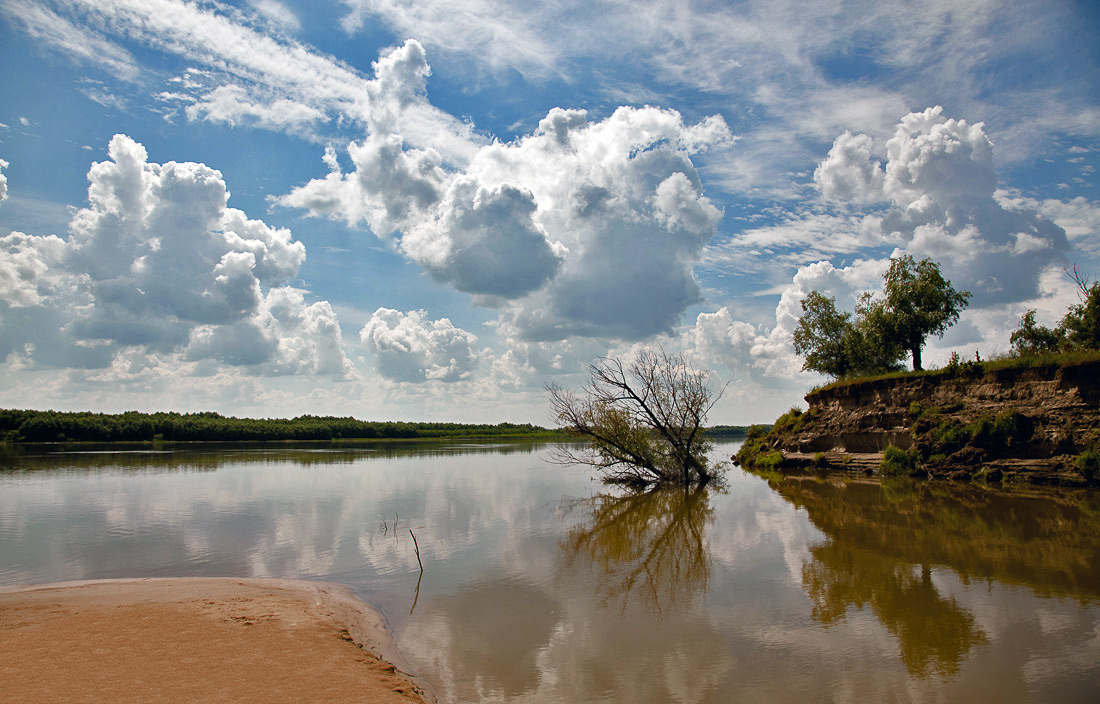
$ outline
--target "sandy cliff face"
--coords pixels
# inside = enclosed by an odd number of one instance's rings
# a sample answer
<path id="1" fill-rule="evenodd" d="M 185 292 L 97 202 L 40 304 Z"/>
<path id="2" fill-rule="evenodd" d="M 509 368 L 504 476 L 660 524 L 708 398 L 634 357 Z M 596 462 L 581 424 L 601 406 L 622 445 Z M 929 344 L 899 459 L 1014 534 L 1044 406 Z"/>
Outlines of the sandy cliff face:
<path id="1" fill-rule="evenodd" d="M 798 463 L 823 452 L 828 464 L 876 470 L 883 451 L 890 445 L 908 451 L 918 469 L 933 476 L 984 473 L 1034 481 L 1079 482 L 1085 478 L 1076 463 L 1077 456 L 1088 449 L 1100 449 L 1100 361 L 984 372 L 975 365 L 962 365 L 953 371 L 916 377 L 853 382 L 810 393 L 806 398 L 810 410 L 787 429 L 775 433 L 768 444 L 783 452 L 788 461 Z"/>

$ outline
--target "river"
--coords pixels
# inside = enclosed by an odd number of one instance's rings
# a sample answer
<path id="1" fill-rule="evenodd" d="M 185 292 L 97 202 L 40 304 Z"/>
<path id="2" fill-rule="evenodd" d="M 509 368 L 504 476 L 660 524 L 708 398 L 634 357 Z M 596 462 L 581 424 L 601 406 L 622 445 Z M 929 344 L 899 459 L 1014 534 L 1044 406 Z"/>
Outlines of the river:
<path id="1" fill-rule="evenodd" d="M 659 492 L 638 496 L 609 491 L 584 470 L 550 463 L 547 444 L 439 444 L 360 448 L 221 448 L 4 450 L 0 455 L 0 584 L 129 577 L 208 576 L 305 578 L 341 582 L 384 612 L 406 658 L 444 702 L 828 702 L 903 701 L 1094 702 L 1100 697 L 1100 494 L 1063 490 L 1007 494 L 979 485 L 948 485 L 898 480 L 883 484 L 860 478 L 762 477 L 731 469 L 721 490 Z M 730 456 L 737 445 L 718 446 L 716 456 Z"/>

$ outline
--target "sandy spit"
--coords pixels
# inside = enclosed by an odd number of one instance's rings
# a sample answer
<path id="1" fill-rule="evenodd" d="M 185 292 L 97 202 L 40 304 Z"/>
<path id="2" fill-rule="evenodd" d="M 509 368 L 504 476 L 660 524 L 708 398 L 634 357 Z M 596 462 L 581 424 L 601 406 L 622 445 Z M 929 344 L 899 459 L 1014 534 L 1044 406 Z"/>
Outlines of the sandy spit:
<path id="1" fill-rule="evenodd" d="M 431 701 L 430 691 L 410 676 L 381 614 L 338 584 L 296 580 L 181 578 L 85 581 L 53 584 L 0 586 L 0 702 L 33 702 L 360 702 L 406 704 Z"/>

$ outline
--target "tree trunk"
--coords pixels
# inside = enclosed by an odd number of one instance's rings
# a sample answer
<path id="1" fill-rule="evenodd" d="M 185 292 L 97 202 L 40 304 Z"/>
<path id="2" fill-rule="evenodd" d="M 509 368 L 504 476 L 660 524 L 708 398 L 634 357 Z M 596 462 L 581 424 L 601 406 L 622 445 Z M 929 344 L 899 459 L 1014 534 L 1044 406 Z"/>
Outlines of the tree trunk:
<path id="1" fill-rule="evenodd" d="M 921 346 L 918 345 L 911 350 L 912 355 L 913 369 L 915 371 L 922 371 L 921 350 Z"/>

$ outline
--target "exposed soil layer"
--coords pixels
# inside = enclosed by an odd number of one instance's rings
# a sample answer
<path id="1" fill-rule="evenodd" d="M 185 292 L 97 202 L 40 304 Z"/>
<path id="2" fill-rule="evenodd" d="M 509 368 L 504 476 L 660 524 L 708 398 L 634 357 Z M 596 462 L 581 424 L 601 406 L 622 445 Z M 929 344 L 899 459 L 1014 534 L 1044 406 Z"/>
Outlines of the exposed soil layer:
<path id="1" fill-rule="evenodd" d="M 958 370 L 928 375 L 859 381 L 835 385 L 807 394 L 808 412 L 783 416 L 765 438 L 750 438 L 736 459 L 743 465 L 776 469 L 807 465 L 877 473 L 887 447 L 903 450 L 906 458 L 894 451 L 893 455 L 912 465 L 902 473 L 953 478 L 981 476 L 996 480 L 1067 484 L 1095 484 L 1097 475 L 1082 463 L 1081 454 L 1100 450 L 1100 361 L 986 371 L 975 365 L 962 365 Z"/>

